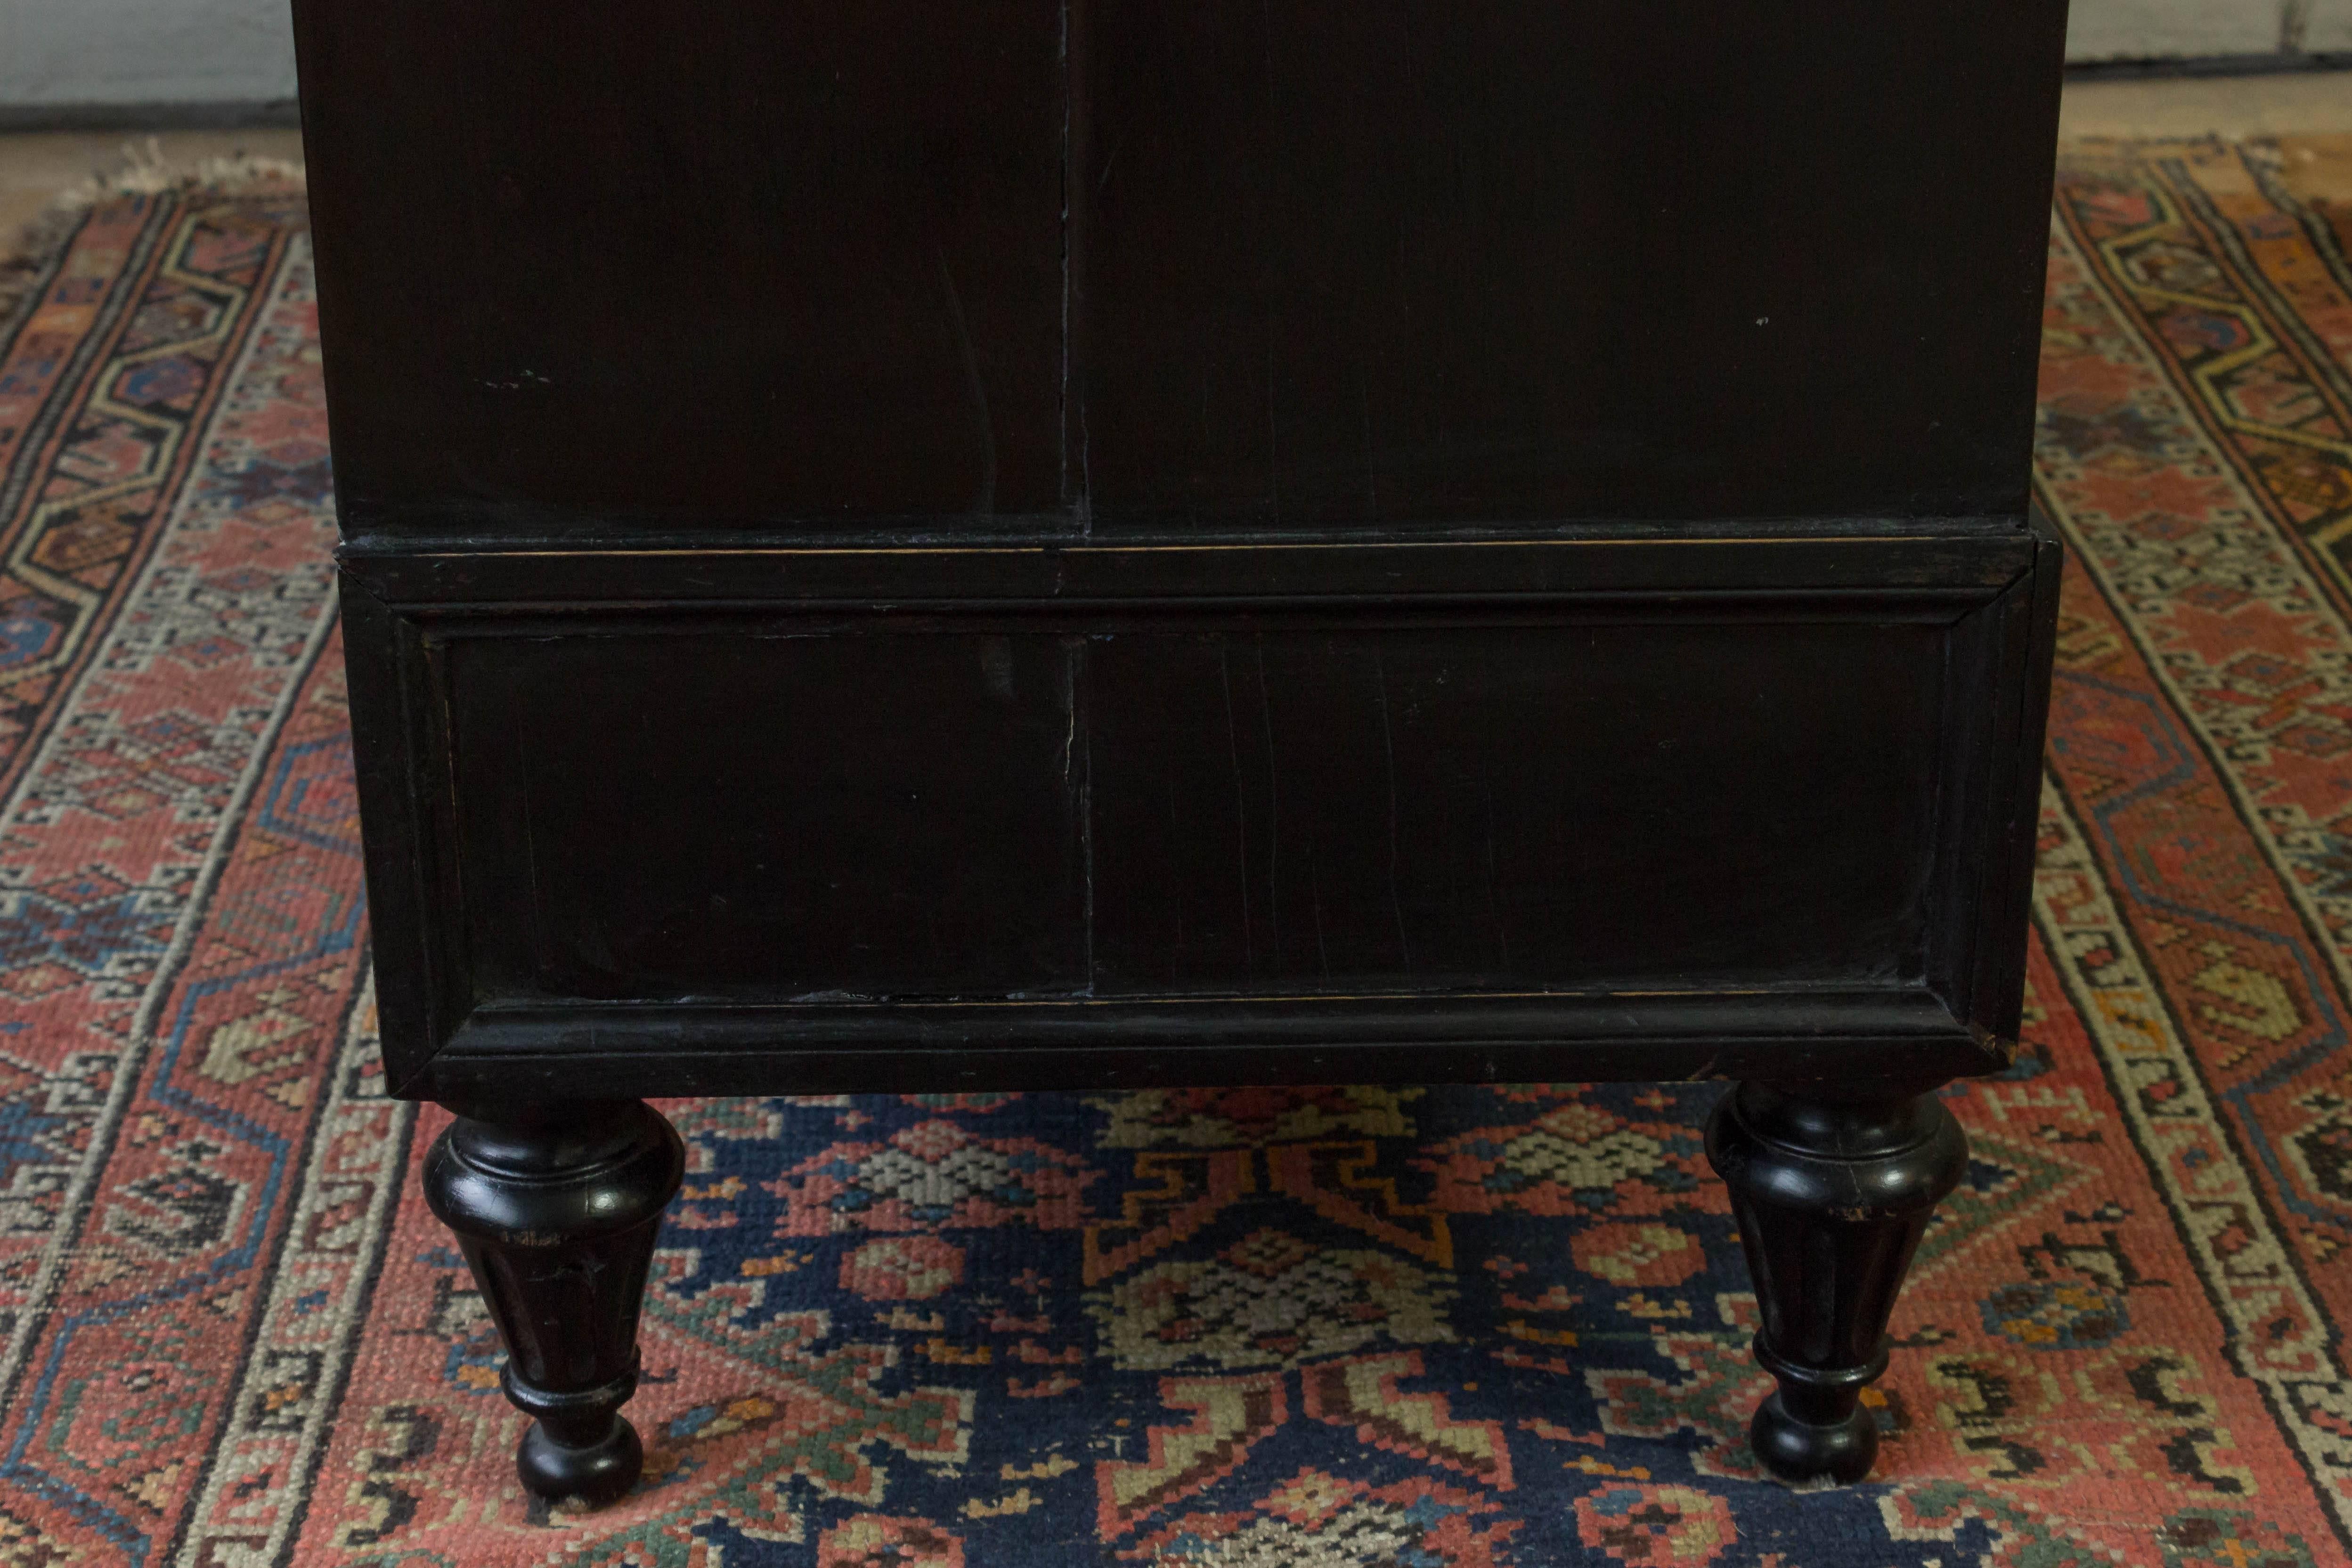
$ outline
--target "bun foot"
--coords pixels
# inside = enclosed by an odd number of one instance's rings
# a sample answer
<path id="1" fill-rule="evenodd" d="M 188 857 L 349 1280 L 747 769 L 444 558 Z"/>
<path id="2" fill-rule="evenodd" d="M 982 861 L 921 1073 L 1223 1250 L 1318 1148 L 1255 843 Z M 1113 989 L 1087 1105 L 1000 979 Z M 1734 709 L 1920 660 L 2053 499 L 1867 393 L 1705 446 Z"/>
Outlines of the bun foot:
<path id="1" fill-rule="evenodd" d="M 1875 1459 L 1880 1437 L 1873 1413 L 1861 1407 L 1822 1425 L 1802 1420 L 1789 1412 L 1782 1394 L 1775 1392 L 1759 1406 L 1751 1426 L 1751 1444 L 1756 1456 L 1773 1475 L 1794 1483 L 1825 1477 L 1844 1485 L 1865 1479 Z"/>
<path id="2" fill-rule="evenodd" d="M 634 1352 L 626 1373 L 606 1385 L 561 1393 L 532 1386 L 516 1376 L 510 1363 L 502 1375 L 502 1387 L 512 1403 L 536 1418 L 517 1449 L 518 1472 L 527 1490 L 550 1502 L 576 1498 L 594 1508 L 618 1500 L 632 1488 L 643 1470 L 644 1452 L 638 1435 L 618 1410 L 635 1390 L 638 1371 Z"/>
<path id="3" fill-rule="evenodd" d="M 643 1471 L 644 1451 L 637 1434 L 626 1418 L 613 1416 L 606 1434 L 583 1447 L 568 1446 L 551 1436 L 544 1426 L 537 1423 L 528 1429 L 517 1450 L 518 1471 L 525 1488 L 534 1495 L 552 1502 L 575 1498 L 595 1508 L 617 1500 L 630 1490 Z"/>

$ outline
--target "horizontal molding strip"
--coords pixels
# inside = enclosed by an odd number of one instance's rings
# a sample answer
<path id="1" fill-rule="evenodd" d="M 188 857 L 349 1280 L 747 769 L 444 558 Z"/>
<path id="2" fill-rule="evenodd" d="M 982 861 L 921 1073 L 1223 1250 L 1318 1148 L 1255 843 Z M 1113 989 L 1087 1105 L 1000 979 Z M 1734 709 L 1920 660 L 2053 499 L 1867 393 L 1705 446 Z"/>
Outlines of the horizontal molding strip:
<path id="1" fill-rule="evenodd" d="M 394 607 L 833 601 L 875 605 L 1008 601 L 1045 603 L 1213 598 L 1254 603 L 1282 600 L 1421 601 L 1451 597 L 1577 597 L 1627 593 L 1864 593 L 1912 590 L 1987 598 L 2031 568 L 2035 541 L 2022 530 L 2013 534 L 1557 538 L 1479 541 L 1171 546 L 1130 545 L 549 550 L 394 551 L 346 547 L 339 557 L 346 577 Z"/>

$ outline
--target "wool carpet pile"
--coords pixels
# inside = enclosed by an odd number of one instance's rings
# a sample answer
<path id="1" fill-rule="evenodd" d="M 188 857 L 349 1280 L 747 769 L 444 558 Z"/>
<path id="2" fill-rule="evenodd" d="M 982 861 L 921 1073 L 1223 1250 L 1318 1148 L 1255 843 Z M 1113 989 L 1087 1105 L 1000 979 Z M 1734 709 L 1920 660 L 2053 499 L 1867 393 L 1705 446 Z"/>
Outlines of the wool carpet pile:
<path id="1" fill-rule="evenodd" d="M 1139 1562 L 1214 1568 L 2309 1568 L 2352 1560 L 2352 216 L 2297 204 L 2262 147 L 2197 143 L 2077 150 L 2053 212 L 2037 493 L 2071 548 L 2032 926 L 2026 1049 L 2012 1072 L 1948 1091 L 1975 1159 L 1927 1241 L 1895 1327 L 1900 1349 L 1874 1404 L 1885 1445 L 1870 1484 L 1796 1491 L 1759 1475 L 1745 1447 L 1754 1302 L 1698 1134 L 1716 1086 L 1540 1086 L 669 1102 L 691 1163 L 656 1260 L 635 1416 L 651 1455 L 640 1490 L 597 1513 L 534 1506 L 514 1482 L 495 1334 L 416 1178 L 441 1113 L 387 1098 L 378 1067 L 330 546 L 334 533 L 310 276 L 299 190 L 188 187 L 100 201 L 23 276 L 0 352 L 0 1564 L 1003 1568 Z"/>

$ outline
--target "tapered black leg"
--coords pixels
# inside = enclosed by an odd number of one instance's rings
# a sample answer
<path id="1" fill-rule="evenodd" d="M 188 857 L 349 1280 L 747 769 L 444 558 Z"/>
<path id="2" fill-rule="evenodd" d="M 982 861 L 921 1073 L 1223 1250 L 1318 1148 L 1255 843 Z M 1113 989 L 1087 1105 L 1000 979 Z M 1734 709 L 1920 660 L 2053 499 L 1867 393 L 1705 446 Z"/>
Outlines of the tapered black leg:
<path id="1" fill-rule="evenodd" d="M 1761 1312 L 1755 1354 L 1780 1385 L 1759 1408 L 1750 1435 L 1759 1460 L 1783 1479 L 1859 1481 L 1870 1469 L 1877 1448 L 1877 1426 L 1860 1402 L 1863 1389 L 1884 1371 L 1887 1361 L 1885 1325 L 1931 1208 L 1963 1175 L 1968 1152 L 1960 1128 L 1932 1094 L 1832 1099 L 1811 1088 L 1791 1091 L 1743 1082 L 1717 1104 L 1706 1134 L 1709 1161 L 1727 1183 Z"/>
<path id="2" fill-rule="evenodd" d="M 457 1107 L 460 1117 L 436 1142 L 425 1162 L 425 1186 L 433 1211 L 453 1230 L 509 1354 L 502 1384 L 510 1401 L 536 1418 L 517 1452 L 520 1478 L 530 1491 L 551 1500 L 574 1496 L 598 1505 L 626 1493 L 643 1469 L 643 1447 L 619 1409 L 634 1391 L 637 1375 L 636 1330 L 660 1215 L 682 1179 L 684 1149 L 673 1128 L 646 1104 L 631 1101 Z"/>

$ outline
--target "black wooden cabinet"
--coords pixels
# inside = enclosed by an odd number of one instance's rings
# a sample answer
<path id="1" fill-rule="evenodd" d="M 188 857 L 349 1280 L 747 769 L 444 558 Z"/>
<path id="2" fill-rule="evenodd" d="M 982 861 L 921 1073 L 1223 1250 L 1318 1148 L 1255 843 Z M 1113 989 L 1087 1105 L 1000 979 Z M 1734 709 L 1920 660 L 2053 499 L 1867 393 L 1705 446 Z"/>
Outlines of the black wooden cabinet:
<path id="1" fill-rule="evenodd" d="M 1934 1087 L 2002 1064 L 2014 1036 L 2059 552 L 2025 489 L 2063 5 L 1448 1 L 875 0 L 585 0 L 555 12 L 515 0 L 296 4 L 380 1004 L 392 1082 L 461 1113 L 427 1177 L 507 1334 L 533 1489 L 607 1498 L 630 1484 L 636 1293 L 679 1155 L 647 1094 L 1388 1080 L 1718 1076 L 1740 1081 L 1711 1129 L 1764 1304 L 1759 1451 L 1785 1475 L 1865 1473 L 1875 1429 L 1858 1406 L 1912 1243 L 1965 1155 Z"/>

